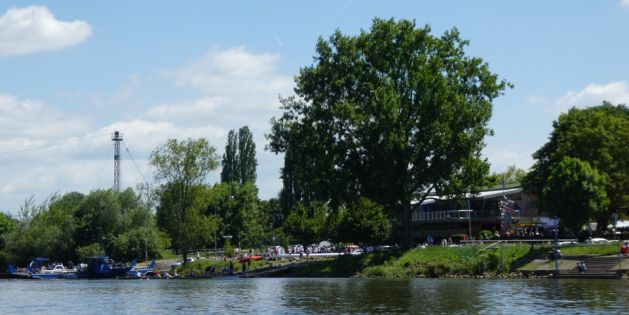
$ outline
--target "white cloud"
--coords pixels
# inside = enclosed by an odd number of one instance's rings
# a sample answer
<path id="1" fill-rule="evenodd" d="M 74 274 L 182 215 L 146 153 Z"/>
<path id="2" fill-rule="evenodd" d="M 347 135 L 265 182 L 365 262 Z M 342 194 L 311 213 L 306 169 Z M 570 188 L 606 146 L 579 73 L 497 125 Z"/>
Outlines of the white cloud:
<path id="1" fill-rule="evenodd" d="M 101 98 L 85 93 L 74 97 L 73 102 L 80 101 L 90 107 L 89 115 L 63 112 L 44 102 L 0 94 L 0 126 L 6 129 L 0 136 L 0 173 L 3 179 L 0 183 L 0 210 L 16 212 L 25 199 L 34 195 L 39 202 L 54 192 L 63 193 L 77 191 L 85 193 L 98 188 L 107 188 L 113 186 L 113 145 L 110 135 L 117 130 L 123 133 L 121 181 L 123 187 L 135 187 L 136 183 L 153 180 L 153 170 L 147 162 L 151 151 L 168 139 L 205 138 L 216 148 L 219 155 L 223 153 L 228 130 L 248 125 L 253 134 L 257 149 L 259 194 L 262 199 L 276 196 L 281 186 L 279 173 L 283 157 L 264 151 L 266 140 L 264 136 L 270 129 L 269 119 L 280 114 L 277 95 L 292 93 L 293 80 L 279 72 L 279 56 L 272 54 L 255 54 L 240 47 L 222 50 L 212 49 L 194 62 L 166 71 L 166 82 L 146 74 L 134 74 L 125 82 L 123 90 L 112 92 Z M 130 101 L 137 97 L 138 88 L 147 95 L 159 88 L 159 95 L 173 95 L 165 88 L 173 89 L 177 96 L 183 87 L 198 90 L 198 95 L 185 91 L 186 97 L 167 101 L 142 100 L 129 110 Z M 110 116 L 112 108 L 124 107 L 123 116 Z M 208 182 L 218 182 L 220 169 L 209 175 Z M 128 148 L 134 161 L 130 161 L 126 148 Z"/>
<path id="2" fill-rule="evenodd" d="M 82 42 L 92 35 L 92 31 L 90 25 L 84 21 L 74 21 L 68 22 L 57 20 L 47 7 L 43 6 L 32 6 L 24 8 L 11 8 L 2 16 L 0 16 L 0 57 L 5 56 L 25 54 L 46 51 L 57 50 L 76 45 Z"/>
<path id="3" fill-rule="evenodd" d="M 563 112 L 573 107 L 583 108 L 584 107 L 600 105 L 604 100 L 616 104 L 629 104 L 629 86 L 626 81 L 619 81 L 606 84 L 591 84 L 579 91 L 570 91 L 556 101 L 551 105 L 550 110 L 555 113 L 559 112 Z"/>
<path id="4" fill-rule="evenodd" d="M 4 129 L 0 135 L 0 142 L 3 146 L 3 152 L 10 150 L 17 150 L 35 145 L 47 145 L 49 141 L 65 137 L 84 129 L 88 124 L 86 121 L 78 117 L 61 112 L 41 102 L 25 99 L 19 99 L 11 95 L 4 94 L 0 94 L 0 125 Z"/>
<path id="5" fill-rule="evenodd" d="M 85 167 L 78 167 L 75 173 L 65 173 L 68 167 L 76 164 L 81 155 L 88 155 L 93 154 L 89 149 L 90 143 L 99 135 L 82 136 L 91 124 L 88 120 L 77 115 L 62 112 L 49 105 L 40 101 L 18 98 L 12 95 L 0 94 L 0 125 L 4 130 L 0 134 L 0 173 L 2 177 L 0 184 L 0 210 L 6 210 L 15 211 L 22 201 L 31 196 L 45 197 L 65 187 L 69 187 L 68 177 L 85 175 L 91 179 L 89 172 L 80 172 Z"/>
<path id="6" fill-rule="evenodd" d="M 278 95 L 288 96 L 292 94 L 294 85 L 292 76 L 283 74 L 279 72 L 280 55 L 270 53 L 254 53 L 243 47 L 223 49 L 212 48 L 198 58 L 183 66 L 162 71 L 166 78 L 173 80 L 176 86 L 195 89 L 201 95 L 198 99 L 182 100 L 157 106 L 147 111 L 146 119 L 151 120 L 157 119 L 170 121 L 177 125 L 198 126 L 212 125 L 218 130 L 204 134 L 218 150 L 221 155 L 225 144 L 227 131 L 247 125 L 254 135 L 258 161 L 258 183 L 260 198 L 268 198 L 276 196 L 281 186 L 279 172 L 283 162 L 283 157 L 264 151 L 266 141 L 264 134 L 270 132 L 269 118 L 281 115 L 279 108 Z"/>
<path id="7" fill-rule="evenodd" d="M 160 105 L 151 108 L 147 113 L 149 117 L 160 119 L 179 119 L 183 118 L 188 119 L 192 119 L 200 117 L 205 117 L 217 114 L 217 108 L 224 104 L 231 102 L 228 98 L 222 97 L 203 97 L 195 100 L 185 100 L 177 103 Z"/>
<path id="8" fill-rule="evenodd" d="M 173 79 L 178 86 L 195 88 L 201 93 L 205 95 L 228 97 L 235 101 L 232 105 L 240 109 L 254 107 L 258 108 L 271 105 L 277 107 L 276 103 L 278 94 L 286 95 L 291 93 L 293 85 L 292 77 L 280 74 L 278 70 L 279 55 L 266 53 L 256 54 L 249 51 L 244 47 L 237 47 L 223 50 L 211 49 L 192 63 L 182 67 L 165 71 L 166 76 Z"/>
<path id="9" fill-rule="evenodd" d="M 625 7 L 629 7 L 629 0 L 621 0 L 620 3 L 621 6 Z"/>
<path id="10" fill-rule="evenodd" d="M 507 170 L 509 166 L 515 165 L 516 167 L 527 170 L 533 165 L 533 159 L 531 155 L 533 151 L 527 150 L 527 147 L 517 146 L 512 144 L 490 141 L 487 146 L 483 151 L 483 155 L 487 158 L 490 163 L 492 172 L 502 172 Z"/>

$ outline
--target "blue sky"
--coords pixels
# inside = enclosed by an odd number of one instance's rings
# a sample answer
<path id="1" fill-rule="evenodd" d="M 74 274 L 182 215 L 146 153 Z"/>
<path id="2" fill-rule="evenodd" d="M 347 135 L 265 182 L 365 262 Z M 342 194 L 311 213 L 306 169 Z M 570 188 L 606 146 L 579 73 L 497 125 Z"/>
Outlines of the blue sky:
<path id="1" fill-rule="evenodd" d="M 52 194 L 111 187 L 113 183 L 111 132 L 121 130 L 133 161 L 123 146 L 122 185 L 134 187 L 139 182 L 154 178 L 146 159 L 155 146 L 169 138 L 206 137 L 222 155 L 227 131 L 249 124 L 255 136 L 259 158 L 258 183 L 261 198 L 274 197 L 282 186 L 278 176 L 283 158 L 264 151 L 264 134 L 268 132 L 270 118 L 279 114 L 277 96 L 291 96 L 294 76 L 303 66 L 312 64 L 315 42 L 319 36 L 328 37 L 336 28 L 349 35 L 370 27 L 373 18 L 414 19 L 420 27 L 428 23 L 436 36 L 455 26 L 470 43 L 468 54 L 483 58 L 498 75 L 516 86 L 496 100 L 491 123 L 496 135 L 488 139 L 484 153 L 491 163 L 493 171 L 502 171 L 513 164 L 526 169 L 532 164 L 531 154 L 547 140 L 553 119 L 572 106 L 583 107 L 600 104 L 604 99 L 616 103 L 629 103 L 629 0 L 579 1 L 356 1 L 169 1 L 0 1 L 0 128 L 0 210 L 16 213 L 25 199 L 34 196 L 39 203 Z M 207 180 L 211 184 L 219 179 L 217 170 Z"/>

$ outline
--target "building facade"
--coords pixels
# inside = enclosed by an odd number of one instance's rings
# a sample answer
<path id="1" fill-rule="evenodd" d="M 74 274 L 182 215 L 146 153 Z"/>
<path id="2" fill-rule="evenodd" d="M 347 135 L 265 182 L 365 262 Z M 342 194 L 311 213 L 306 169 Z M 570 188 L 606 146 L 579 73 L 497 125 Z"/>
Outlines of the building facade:
<path id="1" fill-rule="evenodd" d="M 506 187 L 508 188 L 490 189 L 481 191 L 475 195 L 467 194 L 461 198 L 455 199 L 435 195 L 431 195 L 421 203 L 413 203 L 412 208 L 412 222 L 411 226 L 413 241 L 417 243 L 433 239 L 439 239 L 456 236 L 464 238 L 478 238 L 480 231 L 486 230 L 508 236 L 523 231 L 523 226 L 535 221 L 540 214 L 535 204 L 535 197 L 528 194 L 520 187 Z"/>

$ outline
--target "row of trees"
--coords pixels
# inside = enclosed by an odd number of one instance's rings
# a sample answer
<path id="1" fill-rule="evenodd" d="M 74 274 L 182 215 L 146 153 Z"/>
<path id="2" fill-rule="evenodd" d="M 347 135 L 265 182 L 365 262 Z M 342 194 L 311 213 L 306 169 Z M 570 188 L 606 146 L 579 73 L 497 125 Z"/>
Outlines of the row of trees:
<path id="1" fill-rule="evenodd" d="M 45 256 L 57 261 L 83 261 L 87 256 L 107 254 L 118 260 L 142 259 L 146 256 L 153 257 L 161 255 L 170 245 L 170 238 L 159 229 L 147 203 L 136 193 L 130 189 L 120 192 L 111 189 L 107 190 L 96 190 L 86 195 L 75 192 L 62 195 L 55 195 L 39 205 L 33 203 L 31 199 L 27 200 L 15 219 L 5 214 L 0 214 L 0 256 L 4 262 L 24 264 L 34 257 Z"/>
<path id="2" fill-rule="evenodd" d="M 213 147 L 204 139 L 189 139 L 181 141 L 170 139 L 155 149 L 151 155 L 151 163 L 156 169 L 155 177 L 161 184 L 153 189 L 143 186 L 139 187 L 141 194 L 130 189 L 120 192 L 113 189 L 93 191 L 86 195 L 74 192 L 63 195 L 55 195 L 38 205 L 28 199 L 16 218 L 0 212 L 0 265 L 9 262 L 24 265 L 33 257 L 44 256 L 57 261 L 85 261 L 86 256 L 109 255 L 116 260 L 129 261 L 133 259 L 153 258 L 162 256 L 170 249 L 185 256 L 190 249 L 210 248 L 214 245 L 224 246 L 227 239 L 246 248 L 260 248 L 264 245 L 297 243 L 310 244 L 323 239 L 369 243 L 387 239 L 390 231 L 390 223 L 381 206 L 363 198 L 339 211 L 334 211 L 326 204 L 299 204 L 287 211 L 282 208 L 278 199 L 259 200 L 255 183 L 255 151 L 237 150 L 236 156 L 248 155 L 247 159 L 239 158 L 234 166 L 224 162 L 222 175 L 228 173 L 227 168 L 244 169 L 246 165 L 252 169 L 228 180 L 212 185 L 206 183 L 207 174 L 218 168 L 218 158 Z M 248 129 L 240 128 L 239 135 L 249 134 L 239 138 L 250 144 L 243 146 L 237 142 L 239 148 L 254 148 Z M 228 139 L 227 148 L 234 144 Z"/>
<path id="3" fill-rule="evenodd" d="M 175 250 L 186 255 L 187 250 L 210 247 L 214 244 L 222 247 L 228 239 L 245 248 L 256 248 L 275 243 L 287 245 L 291 242 L 310 244 L 322 239 L 371 243 L 388 239 L 391 227 L 390 220 L 381 206 L 365 198 L 360 198 L 346 209 L 333 209 L 326 203 L 297 204 L 291 209 L 282 208 L 278 199 L 259 200 L 254 182 L 256 161 L 254 146 L 251 134 L 244 126 L 238 133 L 238 141 L 234 141 L 235 133 L 230 131 L 223 159 L 222 182 L 211 186 L 203 182 L 206 175 L 218 167 L 215 149 L 203 139 L 190 139 L 183 141 L 171 140 L 156 149 L 151 156 L 151 164 L 156 167 L 156 178 L 164 182 L 157 190 L 159 202 L 156 212 L 157 222 L 170 236 Z"/>

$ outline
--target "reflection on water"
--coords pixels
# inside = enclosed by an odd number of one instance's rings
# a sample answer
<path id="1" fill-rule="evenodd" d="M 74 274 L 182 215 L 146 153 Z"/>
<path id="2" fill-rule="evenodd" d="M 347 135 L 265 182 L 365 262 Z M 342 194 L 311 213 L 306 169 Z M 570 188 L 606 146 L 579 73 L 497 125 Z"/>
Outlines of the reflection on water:
<path id="1" fill-rule="evenodd" d="M 0 280 L 0 314 L 52 314 L 129 313 L 170 314 L 175 312 L 196 313 L 262 313 L 266 314 L 297 313 L 319 314 L 324 313 L 414 313 L 481 314 L 560 313 L 621 313 L 629 307 L 629 281 L 623 280 L 458 280 L 422 279 L 400 280 L 364 279 L 234 279 L 230 280 L 74 280 L 31 281 L 21 280 Z"/>

